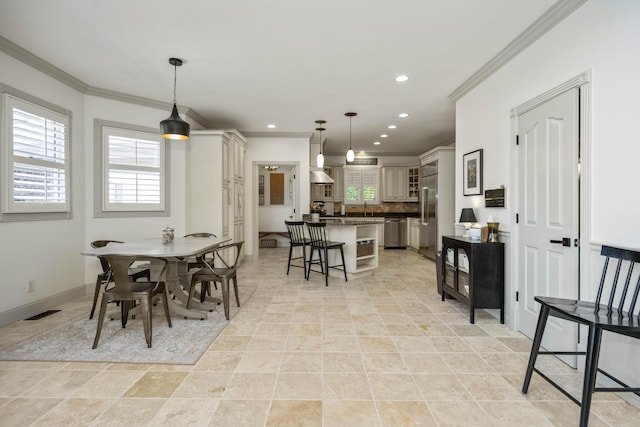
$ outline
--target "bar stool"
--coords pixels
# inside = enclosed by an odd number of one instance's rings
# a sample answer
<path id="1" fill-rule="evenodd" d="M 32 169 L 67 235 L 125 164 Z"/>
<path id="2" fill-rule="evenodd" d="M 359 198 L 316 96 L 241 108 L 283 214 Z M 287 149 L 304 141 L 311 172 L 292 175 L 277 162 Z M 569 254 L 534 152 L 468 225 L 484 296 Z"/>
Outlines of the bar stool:
<path id="1" fill-rule="evenodd" d="M 308 268 L 306 278 L 308 280 L 312 264 L 317 264 L 321 266 L 321 272 L 325 277 L 325 285 L 328 286 L 329 269 L 331 268 L 342 271 L 344 274 L 345 281 L 347 281 L 347 276 L 344 255 L 343 247 L 346 243 L 342 242 L 328 241 L 326 238 L 326 223 L 313 223 L 307 222 L 306 224 L 308 228 L 311 240 L 311 251 L 308 263 Z M 330 267 L 328 257 L 329 250 L 339 250 L 342 262 L 342 265 L 337 264 Z M 317 261 L 313 261 L 314 250 L 318 252 L 319 260 Z M 317 270 L 312 270 L 317 272 Z"/>
<path id="2" fill-rule="evenodd" d="M 311 244 L 311 240 L 305 237 L 304 228 L 304 221 L 285 221 L 290 240 L 289 255 L 287 269 L 287 275 L 289 274 L 290 266 L 292 266 L 291 261 L 299 259 L 303 259 L 303 266 L 293 264 L 294 267 L 303 267 L 305 274 L 305 279 L 307 279 L 307 268 L 306 247 Z M 302 257 L 293 257 L 293 251 L 295 247 L 302 247 Z"/>

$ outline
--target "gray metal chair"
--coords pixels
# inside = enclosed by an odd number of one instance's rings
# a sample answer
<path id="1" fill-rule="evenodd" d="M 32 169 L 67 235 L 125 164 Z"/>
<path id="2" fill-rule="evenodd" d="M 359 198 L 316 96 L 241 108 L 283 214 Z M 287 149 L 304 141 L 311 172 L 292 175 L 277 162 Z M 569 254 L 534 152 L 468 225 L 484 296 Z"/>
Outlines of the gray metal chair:
<path id="1" fill-rule="evenodd" d="M 200 302 L 204 302 L 207 295 L 211 297 L 211 287 L 209 282 L 201 282 Z M 190 258 L 187 263 L 187 270 L 198 269 L 206 266 L 203 263 L 195 258 Z M 191 233 L 184 236 L 185 237 L 215 238 L 217 237 L 215 234 L 206 232 L 199 232 L 195 233 Z M 213 285 L 216 290 L 218 289 L 214 281 Z M 210 259 L 209 261 L 213 262 L 215 259 Z"/>
<path id="2" fill-rule="evenodd" d="M 97 347 L 103 324 L 108 302 L 113 301 L 120 301 L 122 305 L 121 310 L 123 328 L 126 324 L 125 319 L 128 315 L 128 310 L 132 302 L 139 302 L 145 337 L 148 348 L 152 347 L 152 301 L 155 296 L 161 296 L 168 325 L 172 328 L 168 305 L 168 295 L 165 282 L 161 280 L 165 277 L 168 261 L 164 260 L 164 265 L 157 282 L 146 282 L 132 281 L 128 273 L 130 264 L 136 261 L 157 261 L 157 258 L 116 255 L 104 255 L 105 260 L 109 263 L 110 271 L 108 280 L 113 280 L 115 287 L 103 290 L 96 335 L 94 340 L 93 349 Z"/>
<path id="3" fill-rule="evenodd" d="M 206 262 L 207 266 L 193 273 L 190 285 L 189 294 L 189 299 L 187 303 L 189 309 L 191 300 L 195 297 L 195 290 L 197 283 L 208 282 L 220 282 L 224 309 L 226 319 L 229 320 L 229 281 L 233 283 L 236 302 L 238 307 L 240 306 L 237 277 L 237 265 L 241 250 L 244 242 L 237 242 L 217 248 L 208 253 L 214 258 L 218 260 L 222 267 L 216 267 L 214 263 L 210 261 L 205 261 L 206 253 L 198 257 L 199 261 Z"/>
<path id="4" fill-rule="evenodd" d="M 110 267 L 107 261 L 102 257 L 98 257 L 103 271 L 97 275 L 92 306 L 89 319 L 92 319 L 96 308 L 98 296 L 100 293 L 102 287 L 104 284 L 105 290 L 111 280 L 107 280 L 110 276 Z M 150 279 L 150 270 L 147 268 L 129 268 L 129 275 L 131 280 L 136 281 L 141 278 L 145 278 L 148 282 Z M 124 242 L 113 240 L 97 240 L 90 243 L 92 248 L 96 248 L 103 247 L 110 243 L 120 244 Z"/>

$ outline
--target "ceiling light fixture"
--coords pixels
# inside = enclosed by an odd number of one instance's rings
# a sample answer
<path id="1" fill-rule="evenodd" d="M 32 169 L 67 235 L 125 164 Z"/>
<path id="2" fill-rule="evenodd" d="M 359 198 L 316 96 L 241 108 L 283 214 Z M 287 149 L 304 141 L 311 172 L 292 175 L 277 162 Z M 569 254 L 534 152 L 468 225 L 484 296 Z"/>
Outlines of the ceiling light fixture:
<path id="1" fill-rule="evenodd" d="M 275 171 L 275 170 L 279 169 L 279 166 L 275 165 L 266 165 L 265 164 L 264 169 L 271 171 Z"/>
<path id="2" fill-rule="evenodd" d="M 386 134 L 381 134 L 380 137 L 382 138 L 386 138 L 389 136 Z"/>
<path id="3" fill-rule="evenodd" d="M 390 125 L 389 124 L 388 129 L 395 129 L 398 127 L 395 125 Z"/>
<path id="4" fill-rule="evenodd" d="M 322 125 L 327 122 L 324 120 L 317 120 L 314 122 L 320 126 L 314 130 L 319 131 L 320 149 L 320 151 L 316 159 L 316 166 L 321 169 L 324 165 L 323 147 L 322 136 L 322 131 L 326 130 Z"/>
<path id="5" fill-rule="evenodd" d="M 404 75 L 400 75 L 395 78 L 396 83 L 397 82 L 404 82 L 408 80 L 409 78 L 408 76 Z"/>
<path id="6" fill-rule="evenodd" d="M 181 119 L 178 112 L 176 100 L 176 91 L 177 69 L 178 66 L 182 66 L 183 62 L 181 59 L 175 58 L 170 58 L 169 63 L 174 66 L 174 95 L 172 112 L 170 117 L 160 122 L 160 128 L 163 138 L 177 140 L 186 140 L 189 138 L 190 126 L 187 122 Z"/>
<path id="7" fill-rule="evenodd" d="M 378 141 L 376 141 L 372 143 L 374 144 L 372 145 L 378 145 L 382 144 Z"/>
<path id="8" fill-rule="evenodd" d="M 358 114 L 354 112 L 348 112 L 344 115 L 348 117 L 349 117 L 349 128 L 350 132 L 349 137 L 349 143 L 350 141 L 349 149 L 346 154 L 346 158 L 347 162 L 352 162 L 355 158 L 355 154 L 352 148 L 352 144 L 351 125 L 351 121 L 352 117 L 356 116 Z"/>
<path id="9" fill-rule="evenodd" d="M 401 118 L 405 118 L 409 116 L 409 114 L 407 113 L 402 113 L 398 114 L 398 117 Z"/>
<path id="10" fill-rule="evenodd" d="M 276 125 L 274 124 L 268 124 L 267 127 L 271 129 L 275 129 L 276 127 Z"/>

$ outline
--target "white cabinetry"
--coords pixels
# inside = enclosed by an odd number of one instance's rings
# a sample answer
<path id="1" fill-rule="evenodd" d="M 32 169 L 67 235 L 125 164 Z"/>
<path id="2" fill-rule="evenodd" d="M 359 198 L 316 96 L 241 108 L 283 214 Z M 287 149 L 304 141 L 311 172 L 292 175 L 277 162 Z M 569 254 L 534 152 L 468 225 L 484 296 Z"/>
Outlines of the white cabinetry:
<path id="1" fill-rule="evenodd" d="M 328 165 L 323 168 L 324 172 L 334 180 L 333 184 L 311 184 L 311 201 L 335 201 L 342 202 L 343 186 L 343 167 Z"/>
<path id="2" fill-rule="evenodd" d="M 380 204 L 380 168 L 351 166 L 344 168 L 344 204 L 349 205 L 362 205 L 366 202 L 368 204 Z"/>
<path id="3" fill-rule="evenodd" d="M 409 246 L 419 251 L 420 218 L 408 218 L 408 226 Z"/>
<path id="4" fill-rule="evenodd" d="M 383 201 L 417 201 L 419 193 L 419 170 L 418 166 L 386 166 L 382 168 L 383 170 Z"/>
<path id="5" fill-rule="evenodd" d="M 229 238 L 235 241 L 242 241 L 244 237 L 244 164 L 245 140 L 241 134 L 234 130 L 223 131 L 219 130 L 193 130 L 187 143 L 186 214 L 186 233 L 201 232 L 211 232 L 220 237 Z M 232 217 L 234 224 L 229 224 Z"/>

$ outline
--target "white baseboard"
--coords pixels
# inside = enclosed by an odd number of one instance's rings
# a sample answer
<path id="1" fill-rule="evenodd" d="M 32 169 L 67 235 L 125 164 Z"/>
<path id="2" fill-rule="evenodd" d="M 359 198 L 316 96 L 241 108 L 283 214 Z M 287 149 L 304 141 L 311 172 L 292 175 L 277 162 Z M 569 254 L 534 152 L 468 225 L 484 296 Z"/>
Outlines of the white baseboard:
<path id="1" fill-rule="evenodd" d="M 87 294 L 87 286 L 82 285 L 63 292 L 34 302 L 0 313 L 0 326 L 1 326 L 36 315 L 59 305 L 70 300 L 81 297 Z M 91 285 L 91 292 L 93 292 L 93 285 Z M 88 310 L 91 308 L 87 306 Z"/>

